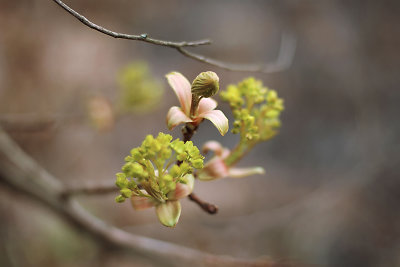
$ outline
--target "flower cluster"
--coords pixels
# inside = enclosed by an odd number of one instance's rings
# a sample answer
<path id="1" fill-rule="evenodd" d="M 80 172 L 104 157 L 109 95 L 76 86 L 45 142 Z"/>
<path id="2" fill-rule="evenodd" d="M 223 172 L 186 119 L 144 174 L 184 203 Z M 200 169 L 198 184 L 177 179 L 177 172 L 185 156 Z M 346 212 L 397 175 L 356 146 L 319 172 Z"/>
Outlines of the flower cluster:
<path id="1" fill-rule="evenodd" d="M 175 226 L 179 218 L 181 209 L 179 199 L 188 195 L 192 192 L 194 179 L 192 174 L 194 170 L 203 168 L 203 161 L 204 157 L 200 154 L 199 149 L 190 141 L 185 143 L 178 139 L 172 140 L 172 136 L 167 134 L 160 133 L 155 139 L 151 134 L 147 136 L 140 147 L 132 149 L 130 155 L 125 158 L 125 163 L 122 168 L 122 172 L 117 174 L 116 184 L 120 189 L 120 195 L 116 197 L 116 202 L 124 202 L 127 197 L 131 199 L 133 207 L 138 210 L 155 206 L 157 215 L 161 223 L 170 227 Z"/>
<path id="2" fill-rule="evenodd" d="M 265 141 L 270 139 L 277 134 L 277 131 L 281 125 L 279 117 L 284 108 L 282 99 L 278 97 L 276 91 L 263 86 L 262 82 L 251 77 L 244 80 L 237 85 L 229 85 L 226 91 L 221 93 L 221 98 L 229 103 L 232 109 L 235 120 L 233 124 L 232 134 L 240 133 L 241 137 L 253 142 Z"/>
<path id="3" fill-rule="evenodd" d="M 239 133 L 241 138 L 236 147 L 232 150 L 223 147 L 218 142 L 212 141 L 206 143 L 203 148 L 204 154 L 208 151 L 213 151 L 214 155 L 205 165 L 203 169 L 199 171 L 197 177 L 201 180 L 212 180 L 227 177 L 237 178 L 244 177 L 255 174 L 260 174 L 264 173 L 264 169 L 260 167 L 240 168 L 232 167 L 258 143 L 269 140 L 276 135 L 280 126 L 279 115 L 284 108 L 282 99 L 278 98 L 276 91 L 264 87 L 261 81 L 256 80 L 253 78 L 248 78 L 236 85 L 229 85 L 226 91 L 221 92 L 221 98 L 229 103 L 235 119 L 233 126 L 232 133 L 236 134 Z"/>

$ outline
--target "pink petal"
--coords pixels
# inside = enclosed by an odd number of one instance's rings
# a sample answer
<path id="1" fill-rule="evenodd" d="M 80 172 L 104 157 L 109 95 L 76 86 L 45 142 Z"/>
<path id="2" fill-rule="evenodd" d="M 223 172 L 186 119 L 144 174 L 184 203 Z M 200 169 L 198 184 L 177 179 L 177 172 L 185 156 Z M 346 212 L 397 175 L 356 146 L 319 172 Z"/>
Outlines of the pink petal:
<path id="1" fill-rule="evenodd" d="M 259 167 L 253 167 L 249 168 L 230 168 L 229 171 L 229 177 L 236 178 L 240 178 L 256 174 L 264 174 L 265 172 L 265 170 L 263 168 Z"/>
<path id="2" fill-rule="evenodd" d="M 131 199 L 131 203 L 134 209 L 137 210 L 143 210 L 149 208 L 156 206 L 155 205 L 154 201 L 147 197 L 136 196 L 132 196 Z"/>
<path id="3" fill-rule="evenodd" d="M 198 114 L 200 114 L 204 113 L 208 111 L 214 110 L 217 106 L 217 102 L 213 99 L 209 98 L 202 98 L 200 101 L 198 108 Z"/>
<path id="4" fill-rule="evenodd" d="M 168 194 L 168 199 L 171 200 L 177 200 L 185 197 L 192 193 L 194 185 L 194 176 L 190 174 L 185 177 L 187 181 L 187 183 L 186 184 L 180 183 L 178 182 L 176 185 L 176 189 Z"/>
<path id="5" fill-rule="evenodd" d="M 167 125 L 170 130 L 182 123 L 191 122 L 193 121 L 178 107 L 174 106 L 170 108 L 167 114 Z"/>
<path id="6" fill-rule="evenodd" d="M 215 154 L 217 156 L 223 159 L 224 159 L 229 155 L 230 151 L 229 149 L 222 147 L 222 146 L 219 142 L 215 141 L 209 141 L 205 143 L 202 148 L 202 152 L 205 154 L 209 152 L 209 151 L 213 151 Z"/>
<path id="7" fill-rule="evenodd" d="M 219 142 L 213 140 L 205 143 L 202 148 L 202 152 L 205 154 L 206 154 L 210 151 L 213 151 L 216 155 L 220 155 L 222 152 L 223 147 L 222 146 Z"/>
<path id="8" fill-rule="evenodd" d="M 209 180 L 213 180 L 215 179 L 227 177 L 229 174 L 229 170 L 228 166 L 226 166 L 225 162 L 219 157 L 215 157 L 206 163 L 204 167 L 198 174 L 197 178 L 204 181 Z"/>
<path id="9" fill-rule="evenodd" d="M 177 72 L 172 72 L 166 75 L 168 82 L 176 94 L 181 106 L 184 113 L 188 115 L 190 114 L 190 110 L 192 98 L 191 91 L 191 85 L 187 79 L 181 74 Z"/>
<path id="10" fill-rule="evenodd" d="M 205 112 L 201 114 L 198 115 L 198 118 L 204 118 L 210 120 L 217 128 L 222 136 L 226 134 L 229 128 L 228 120 L 222 111 L 218 110 L 210 110 L 212 111 Z"/>
<path id="11" fill-rule="evenodd" d="M 222 146 L 219 142 L 212 140 L 210 141 L 208 141 L 203 145 L 202 150 L 203 153 L 209 153 L 207 152 L 212 151 L 216 153 L 216 154 L 221 151 L 223 147 Z"/>

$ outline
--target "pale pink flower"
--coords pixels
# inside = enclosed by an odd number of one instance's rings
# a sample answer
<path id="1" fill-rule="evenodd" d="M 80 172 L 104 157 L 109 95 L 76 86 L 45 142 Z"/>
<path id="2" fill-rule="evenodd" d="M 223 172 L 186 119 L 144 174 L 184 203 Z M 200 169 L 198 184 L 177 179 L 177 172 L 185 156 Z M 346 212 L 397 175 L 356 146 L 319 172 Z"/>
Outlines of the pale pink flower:
<path id="1" fill-rule="evenodd" d="M 174 106 L 169 109 L 167 116 L 167 125 L 170 130 L 182 123 L 191 123 L 196 126 L 204 119 L 210 120 L 216 127 L 222 135 L 225 135 L 229 127 L 228 120 L 221 110 L 214 110 L 217 106 L 217 102 L 210 98 L 202 98 L 200 101 L 197 109 L 193 115 L 190 115 L 192 98 L 191 85 L 187 79 L 181 74 L 177 72 L 173 72 L 166 75 L 168 82 L 174 91 L 180 103 L 180 107 Z"/>
<path id="2" fill-rule="evenodd" d="M 263 168 L 259 167 L 239 168 L 232 167 L 226 164 L 225 159 L 230 155 L 230 150 L 226 148 L 222 147 L 220 143 L 216 141 L 209 141 L 204 144 L 202 151 L 205 154 L 210 151 L 214 151 L 214 157 L 205 164 L 203 169 L 200 170 L 197 174 L 197 178 L 200 180 L 211 180 L 228 177 L 235 178 L 239 178 L 249 176 L 255 174 L 262 174 L 265 172 Z"/>

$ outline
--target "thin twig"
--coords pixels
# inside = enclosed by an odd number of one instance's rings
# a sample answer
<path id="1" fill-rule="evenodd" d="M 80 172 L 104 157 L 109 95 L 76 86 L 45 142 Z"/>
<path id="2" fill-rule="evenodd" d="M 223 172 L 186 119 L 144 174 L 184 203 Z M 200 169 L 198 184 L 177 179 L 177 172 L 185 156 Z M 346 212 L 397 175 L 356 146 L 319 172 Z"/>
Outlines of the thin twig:
<path id="1" fill-rule="evenodd" d="M 211 40 L 207 39 L 195 41 L 185 41 L 177 42 L 162 40 L 151 38 L 147 34 L 133 35 L 115 32 L 107 29 L 92 22 L 82 15 L 68 6 L 60 0 L 52 0 L 57 4 L 85 25 L 106 35 L 116 38 L 146 42 L 152 44 L 173 48 L 183 55 L 195 60 L 230 71 L 247 72 L 273 73 L 283 71 L 290 67 L 293 60 L 296 48 L 296 40 L 294 36 L 290 34 L 283 34 L 279 53 L 276 61 L 264 64 L 239 64 L 226 62 L 214 59 L 188 51 L 185 47 L 193 47 L 211 44 Z"/>
<path id="2" fill-rule="evenodd" d="M 112 37 L 116 38 L 141 41 L 149 43 L 156 45 L 165 46 L 173 48 L 188 47 L 193 47 L 203 45 L 207 45 L 211 43 L 211 41 L 207 39 L 196 41 L 187 42 L 185 41 L 180 42 L 176 42 L 161 40 L 150 38 L 147 34 L 133 35 L 115 32 L 107 29 L 92 22 L 85 17 L 74 10 L 67 5 L 63 2 L 59 0 L 52 0 L 56 3 L 69 13 L 80 21 L 87 26 L 102 33 Z"/>
<path id="3" fill-rule="evenodd" d="M 107 181 L 101 182 L 94 182 L 72 186 L 67 186 L 62 190 L 61 195 L 64 198 L 68 198 L 75 195 L 87 195 L 104 194 L 119 191 L 114 182 Z M 187 197 L 198 205 L 206 212 L 210 214 L 214 214 L 218 212 L 218 207 L 215 205 L 201 200 L 196 194 L 192 193 Z"/>
<path id="4" fill-rule="evenodd" d="M 192 193 L 187 197 L 201 207 L 204 211 L 210 214 L 216 214 L 218 211 L 218 207 L 215 205 L 211 203 L 206 202 L 200 199 L 196 194 Z"/>
<path id="5" fill-rule="evenodd" d="M 193 135 L 194 135 L 198 128 L 198 125 L 194 126 L 194 125 L 190 123 L 186 123 L 182 128 L 183 142 L 185 142 L 190 141 Z"/>

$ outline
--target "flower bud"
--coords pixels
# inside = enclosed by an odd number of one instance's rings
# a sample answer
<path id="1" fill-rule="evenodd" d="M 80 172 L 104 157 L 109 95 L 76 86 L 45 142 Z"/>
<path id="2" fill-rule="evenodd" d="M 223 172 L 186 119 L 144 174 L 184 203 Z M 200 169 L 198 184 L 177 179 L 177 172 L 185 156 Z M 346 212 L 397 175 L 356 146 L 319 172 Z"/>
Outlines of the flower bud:
<path id="1" fill-rule="evenodd" d="M 121 195 L 125 198 L 130 198 L 132 196 L 132 192 L 131 190 L 127 188 L 124 188 L 120 190 Z"/>
<path id="2" fill-rule="evenodd" d="M 126 198 L 123 196 L 122 195 L 118 195 L 115 199 L 115 200 L 117 203 L 121 203 L 125 201 Z"/>
<path id="3" fill-rule="evenodd" d="M 218 92 L 219 88 L 219 78 L 216 73 L 211 71 L 206 71 L 208 72 L 203 72 L 198 75 L 194 80 L 192 84 L 191 89 L 192 94 L 208 98 L 214 95 Z"/>

